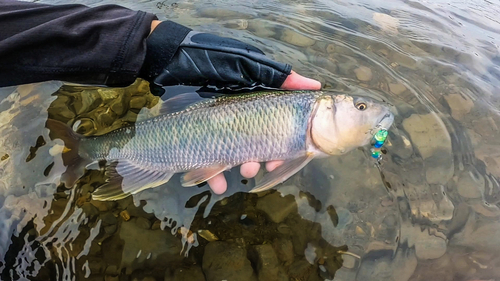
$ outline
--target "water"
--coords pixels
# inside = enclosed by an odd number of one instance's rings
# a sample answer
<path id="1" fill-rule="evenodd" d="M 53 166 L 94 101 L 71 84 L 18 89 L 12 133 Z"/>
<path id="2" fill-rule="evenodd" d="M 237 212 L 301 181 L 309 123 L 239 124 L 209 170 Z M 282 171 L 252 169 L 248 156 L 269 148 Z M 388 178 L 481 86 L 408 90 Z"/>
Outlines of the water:
<path id="1" fill-rule="evenodd" d="M 0 207 L 0 280 L 356 280 L 500 280 L 500 190 L 499 101 L 500 73 L 498 4 L 487 1 L 263 1 L 166 1 L 119 1 L 122 5 L 155 13 L 162 19 L 168 18 L 196 29 L 239 39 L 257 46 L 275 59 L 292 64 L 297 72 L 320 80 L 326 88 L 381 97 L 393 104 L 397 114 L 380 168 L 376 166 L 366 150 L 357 150 L 345 156 L 313 161 L 298 174 L 275 190 L 255 195 L 240 191 L 248 190 L 253 182 L 242 182 L 237 169 L 227 174 L 230 185 L 227 193 L 220 196 L 209 193 L 207 186 L 182 189 L 176 176 L 166 185 L 116 202 L 102 203 L 90 200 L 90 194 L 103 178 L 98 172 L 87 174 L 75 188 L 67 189 L 56 184 L 62 165 L 61 159 L 49 153 L 54 144 L 43 125 L 48 116 L 73 123 L 79 120 L 78 131 L 88 134 L 100 134 L 134 121 L 142 106 L 151 107 L 158 102 L 139 81 L 125 90 L 70 86 L 55 82 L 0 89 Z M 113 1 L 83 1 L 90 6 Z M 40 1 L 48 3 L 64 3 L 60 1 Z"/>

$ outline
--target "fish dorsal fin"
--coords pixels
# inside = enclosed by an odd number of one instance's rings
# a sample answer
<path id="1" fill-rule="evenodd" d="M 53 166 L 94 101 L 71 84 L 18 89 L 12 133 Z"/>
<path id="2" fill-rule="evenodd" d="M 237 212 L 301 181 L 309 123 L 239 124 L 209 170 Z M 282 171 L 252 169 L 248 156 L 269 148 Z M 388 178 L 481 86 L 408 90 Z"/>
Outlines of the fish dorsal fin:
<path id="1" fill-rule="evenodd" d="M 111 163 L 111 164 L 106 167 L 105 174 L 108 178 L 107 182 L 96 190 L 92 195 L 93 199 L 103 201 L 119 200 L 127 197 L 132 194 L 135 194 L 146 189 L 153 188 L 169 181 L 174 173 L 170 172 L 146 169 L 137 164 L 125 159 L 121 159 Z"/>
<path id="2" fill-rule="evenodd" d="M 269 189 L 283 182 L 299 171 L 305 166 L 313 159 L 315 155 L 313 153 L 309 153 L 305 155 L 295 159 L 285 161 L 285 162 L 274 170 L 264 175 L 263 177 L 252 190 L 248 192 L 253 193 L 264 191 Z"/>
<path id="3" fill-rule="evenodd" d="M 166 100 L 161 106 L 159 110 L 160 115 L 163 115 L 181 111 L 187 108 L 192 105 L 205 100 L 209 100 L 206 98 L 202 98 L 198 93 L 194 92 L 188 92 L 190 93 L 185 93 L 177 95 L 171 98 Z"/>
<path id="4" fill-rule="evenodd" d="M 181 179 L 182 186 L 187 187 L 196 185 L 207 181 L 215 176 L 220 173 L 232 167 L 231 166 L 223 165 L 215 165 L 211 166 L 190 171 L 184 174 Z"/>

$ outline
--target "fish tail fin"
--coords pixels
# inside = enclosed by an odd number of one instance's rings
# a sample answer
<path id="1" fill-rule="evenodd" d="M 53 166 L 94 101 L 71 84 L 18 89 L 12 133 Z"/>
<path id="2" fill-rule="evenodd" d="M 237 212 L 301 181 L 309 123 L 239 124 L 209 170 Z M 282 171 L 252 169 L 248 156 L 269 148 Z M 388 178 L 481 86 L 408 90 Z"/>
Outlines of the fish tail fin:
<path id="1" fill-rule="evenodd" d="M 84 170 L 87 160 L 80 156 L 79 152 L 81 139 L 84 137 L 75 132 L 68 126 L 62 122 L 52 119 L 47 119 L 46 126 L 49 130 L 49 137 L 53 140 L 60 139 L 64 142 L 64 146 L 58 145 L 54 146 L 51 150 L 51 154 L 54 156 L 60 153 L 63 163 L 66 167 L 66 171 L 63 172 L 61 176 L 61 182 L 64 182 L 66 187 L 68 188 L 72 187 L 79 178 L 84 175 Z"/>

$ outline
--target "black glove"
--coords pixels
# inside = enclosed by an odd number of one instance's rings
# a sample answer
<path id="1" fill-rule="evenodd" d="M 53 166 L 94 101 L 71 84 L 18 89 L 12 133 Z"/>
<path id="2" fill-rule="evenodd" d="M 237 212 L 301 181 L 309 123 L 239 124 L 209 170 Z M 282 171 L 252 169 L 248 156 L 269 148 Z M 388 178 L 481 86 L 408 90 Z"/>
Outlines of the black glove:
<path id="1" fill-rule="evenodd" d="M 203 86 L 212 85 L 221 88 L 234 88 L 260 86 L 275 88 L 279 88 L 291 72 L 291 65 L 276 62 L 266 57 L 262 51 L 250 45 L 234 39 L 221 37 L 212 34 L 195 32 L 188 28 L 170 21 L 166 21 L 159 24 L 147 39 L 147 49 L 146 58 L 141 71 L 140 77 L 160 86 L 183 85 Z"/>

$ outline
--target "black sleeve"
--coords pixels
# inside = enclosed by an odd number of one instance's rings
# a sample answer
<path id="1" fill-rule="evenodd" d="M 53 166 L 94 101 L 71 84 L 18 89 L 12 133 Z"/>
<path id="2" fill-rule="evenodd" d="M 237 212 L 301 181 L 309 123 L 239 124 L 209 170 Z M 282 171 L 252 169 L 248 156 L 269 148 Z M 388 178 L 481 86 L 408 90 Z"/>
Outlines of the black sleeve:
<path id="1" fill-rule="evenodd" d="M 146 52 L 146 39 L 149 34 L 152 20 L 156 19 L 155 15 L 139 11 L 135 11 L 115 5 L 105 5 L 93 8 L 74 4 L 53 6 L 49 5 L 9 0 L 0 0 L 0 86 L 9 86 L 51 80 L 59 80 L 87 84 L 96 84 L 114 86 L 123 86 L 131 84 L 136 78 L 144 61 Z"/>

